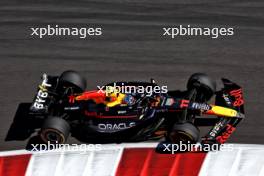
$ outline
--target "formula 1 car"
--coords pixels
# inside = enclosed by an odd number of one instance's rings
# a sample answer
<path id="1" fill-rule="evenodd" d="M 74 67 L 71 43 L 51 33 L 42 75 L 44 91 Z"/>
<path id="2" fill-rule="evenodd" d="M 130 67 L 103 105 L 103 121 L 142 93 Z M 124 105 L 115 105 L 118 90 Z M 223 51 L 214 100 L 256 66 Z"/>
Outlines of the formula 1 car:
<path id="1" fill-rule="evenodd" d="M 111 83 L 96 90 L 90 91 L 85 91 L 86 87 L 86 80 L 78 73 L 74 71 L 65 71 L 59 76 L 51 76 L 44 73 L 33 103 L 21 103 L 18 108 L 16 115 L 7 135 L 6 140 L 25 140 L 35 135 L 39 137 L 44 143 L 65 143 L 69 135 L 74 137 L 83 142 L 90 143 L 112 143 L 131 142 L 151 140 L 158 140 L 162 138 L 172 143 L 185 142 L 198 143 L 224 143 L 235 129 L 237 125 L 244 117 L 244 101 L 241 87 L 234 83 L 226 79 L 222 79 L 224 87 L 220 90 L 216 92 L 216 83 L 209 78 L 206 74 L 200 73 L 193 74 L 189 79 L 187 85 L 187 90 L 183 91 L 167 91 L 156 84 L 153 79 L 149 82 L 121 82 Z M 213 126 L 206 135 L 201 138 L 198 126 L 202 125 Z M 215 96 L 215 104 L 207 103 Z M 130 92 L 125 92 L 122 88 L 129 88 Z M 146 90 L 152 90 L 151 93 Z"/>

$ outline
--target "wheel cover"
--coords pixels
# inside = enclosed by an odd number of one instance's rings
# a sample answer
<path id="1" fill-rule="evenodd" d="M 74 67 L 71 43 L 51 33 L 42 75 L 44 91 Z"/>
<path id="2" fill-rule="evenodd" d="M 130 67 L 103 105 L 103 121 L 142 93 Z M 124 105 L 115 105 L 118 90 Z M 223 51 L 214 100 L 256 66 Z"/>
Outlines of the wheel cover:
<path id="1" fill-rule="evenodd" d="M 173 131 L 175 132 L 171 132 L 169 136 L 170 140 L 174 143 L 177 143 L 181 141 L 184 143 L 190 141 L 191 143 L 195 142 L 194 138 L 188 133 L 187 133 L 183 131 Z"/>
<path id="2" fill-rule="evenodd" d="M 63 134 L 59 131 L 55 129 L 44 129 L 43 132 L 42 130 L 40 135 L 42 140 L 46 143 L 51 142 L 49 143 L 54 143 L 58 142 L 56 143 L 61 144 L 65 142 L 65 138 Z"/>

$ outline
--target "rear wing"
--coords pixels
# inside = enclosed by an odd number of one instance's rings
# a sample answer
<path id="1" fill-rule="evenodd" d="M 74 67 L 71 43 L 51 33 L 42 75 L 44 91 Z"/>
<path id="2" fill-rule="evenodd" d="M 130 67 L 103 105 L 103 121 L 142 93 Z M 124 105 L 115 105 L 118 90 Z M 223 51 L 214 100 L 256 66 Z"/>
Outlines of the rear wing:
<path id="1" fill-rule="evenodd" d="M 54 93 L 57 86 L 57 77 L 49 76 L 47 74 L 43 74 L 42 77 L 42 81 L 40 85 L 38 86 L 38 90 L 29 109 L 32 113 L 48 113 L 48 109 L 50 104 L 51 104 L 51 97 Z"/>

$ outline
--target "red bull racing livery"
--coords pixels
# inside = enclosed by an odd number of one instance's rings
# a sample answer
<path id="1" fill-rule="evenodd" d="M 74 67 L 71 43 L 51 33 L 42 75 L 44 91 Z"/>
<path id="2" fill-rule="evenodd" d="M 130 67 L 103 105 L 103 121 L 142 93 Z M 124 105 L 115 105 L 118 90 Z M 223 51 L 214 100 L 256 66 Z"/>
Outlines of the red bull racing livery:
<path id="1" fill-rule="evenodd" d="M 86 80 L 74 71 L 65 71 L 59 76 L 54 76 L 43 74 L 42 79 L 42 83 L 38 86 L 38 91 L 32 103 L 21 103 L 18 108 L 15 118 L 7 135 L 6 140 L 25 140 L 31 137 L 30 142 L 37 138 L 44 143 L 65 143 L 69 135 L 74 137 L 83 142 L 90 143 L 110 143 L 131 142 L 163 139 L 168 142 L 175 143 L 183 142 L 198 143 L 215 143 L 222 144 L 228 139 L 235 129 L 237 125 L 244 117 L 244 102 L 242 90 L 240 86 L 226 79 L 222 79 L 223 84 L 223 88 L 217 91 L 215 82 L 209 78 L 206 74 L 200 73 L 193 74 L 189 79 L 187 85 L 187 89 L 183 91 L 177 90 L 166 91 L 164 87 L 157 85 L 154 80 L 147 82 L 119 82 L 111 83 L 96 90 L 86 91 Z M 199 126 L 213 126 L 204 137 L 200 135 Z M 119 89 L 124 87 L 129 88 L 129 92 Z"/>

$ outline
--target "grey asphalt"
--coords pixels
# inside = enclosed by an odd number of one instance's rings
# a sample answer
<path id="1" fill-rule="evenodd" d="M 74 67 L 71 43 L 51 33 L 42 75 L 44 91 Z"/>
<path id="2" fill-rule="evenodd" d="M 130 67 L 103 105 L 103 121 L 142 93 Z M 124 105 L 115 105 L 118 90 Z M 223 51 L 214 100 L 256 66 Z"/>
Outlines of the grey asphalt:
<path id="1" fill-rule="evenodd" d="M 25 147 L 26 141 L 5 142 L 4 138 L 13 119 L 17 107 L 20 102 L 31 102 L 42 73 L 59 74 L 65 70 L 71 69 L 80 71 L 87 79 L 88 89 L 94 89 L 98 85 L 103 85 L 109 82 L 119 80 L 148 80 L 153 77 L 160 85 L 166 85 L 171 89 L 184 89 L 188 78 L 193 72 L 206 72 L 219 81 L 222 76 L 228 78 L 243 86 L 246 104 L 246 118 L 239 126 L 229 141 L 237 143 L 259 143 L 264 144 L 264 73 L 264 2 L 260 0 L 245 1 L 241 0 L 218 0 L 213 2 L 209 0 L 165 0 L 161 1 L 155 0 L 108 0 L 90 1 L 86 0 L 78 1 L 29 1 L 0 1 L 0 8 L 0 139 L 0 150 L 6 150 L 21 149 Z M 38 39 L 30 36 L 30 27 L 42 27 L 49 24 L 54 25 L 103 27 L 103 36 L 80 39 L 73 37 L 61 37 Z M 180 25 L 194 25 L 204 27 L 234 27 L 235 35 L 213 39 L 207 37 L 178 37 L 173 40 L 163 36 L 162 28 L 166 26 L 175 26 Z M 217 87 L 221 87 L 220 80 Z M 76 142 L 73 138 L 69 142 Z"/>

